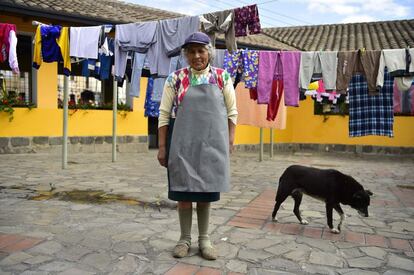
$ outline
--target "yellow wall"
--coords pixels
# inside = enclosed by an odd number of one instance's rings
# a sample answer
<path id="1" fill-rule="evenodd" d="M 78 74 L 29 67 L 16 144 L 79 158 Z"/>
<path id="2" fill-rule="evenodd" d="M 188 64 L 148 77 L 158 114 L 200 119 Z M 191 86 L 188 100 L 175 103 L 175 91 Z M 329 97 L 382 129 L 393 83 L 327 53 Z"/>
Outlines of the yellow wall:
<path id="1" fill-rule="evenodd" d="M 45 109 L 35 108 L 31 110 L 24 108 L 16 108 L 14 114 L 14 118 L 12 122 L 8 122 L 8 117 L 5 113 L 0 113 L 0 137 L 27 136 L 62 136 L 63 115 L 61 109 Z M 112 110 L 69 110 L 68 131 L 68 136 L 108 136 L 112 135 Z M 142 110 L 131 112 L 118 112 L 117 121 L 118 125 L 117 130 L 117 135 L 124 135 L 147 136 L 147 121 Z"/>
<path id="2" fill-rule="evenodd" d="M 38 71 L 37 76 L 37 91 L 41 93 L 37 95 L 37 107 L 40 109 L 57 109 L 57 85 L 58 81 L 57 72 L 57 62 L 53 63 L 42 63 Z"/>
<path id="3" fill-rule="evenodd" d="M 324 117 L 320 115 L 314 115 L 313 106 L 314 102 L 310 97 L 306 100 L 300 102 L 300 108 L 288 107 L 286 129 L 282 130 L 274 130 L 274 143 L 305 143 L 328 144 L 368 145 L 381 146 L 393 146 L 414 147 L 414 117 L 394 116 L 394 138 L 378 136 L 371 136 L 351 138 L 348 135 L 348 130 L 349 116 L 328 116 L 328 120 L 323 123 Z M 235 142 L 238 144 L 257 144 L 259 141 L 259 128 L 250 126 L 241 125 L 236 128 L 236 138 Z M 270 129 L 264 129 L 264 143 L 270 143 Z"/>

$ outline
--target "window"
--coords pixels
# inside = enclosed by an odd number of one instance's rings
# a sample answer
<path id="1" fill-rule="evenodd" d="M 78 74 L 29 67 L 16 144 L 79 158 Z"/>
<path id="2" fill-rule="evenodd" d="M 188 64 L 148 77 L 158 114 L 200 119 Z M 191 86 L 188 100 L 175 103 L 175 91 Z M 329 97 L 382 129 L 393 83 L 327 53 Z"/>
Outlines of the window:
<path id="1" fill-rule="evenodd" d="M 329 98 L 326 98 L 322 97 L 322 102 L 318 102 L 315 98 L 314 107 L 314 114 L 317 115 L 340 115 L 344 116 L 349 114 L 349 105 L 347 101 L 347 97 L 344 95 L 340 95 L 336 100 L 336 101 L 335 105 Z"/>
<path id="2" fill-rule="evenodd" d="M 78 109 L 112 109 L 113 91 L 113 83 L 112 76 L 106 80 L 100 80 L 92 76 L 86 77 L 82 75 L 82 62 L 72 63 L 71 75 L 69 78 L 69 108 Z M 63 66 L 60 62 L 58 66 L 58 85 L 57 89 L 58 93 L 58 105 L 60 109 L 63 105 L 64 81 Z M 124 81 L 123 86 L 118 88 L 118 104 L 125 106 L 126 103 L 127 81 Z"/>

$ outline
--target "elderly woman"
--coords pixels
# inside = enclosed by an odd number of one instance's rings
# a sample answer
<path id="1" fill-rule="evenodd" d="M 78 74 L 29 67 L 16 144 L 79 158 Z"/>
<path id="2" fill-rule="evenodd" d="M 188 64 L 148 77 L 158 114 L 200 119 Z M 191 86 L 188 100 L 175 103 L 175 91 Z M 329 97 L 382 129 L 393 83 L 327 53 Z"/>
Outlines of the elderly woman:
<path id="1" fill-rule="evenodd" d="M 189 36 L 182 47 L 189 66 L 173 73 L 167 78 L 160 106 L 159 127 L 159 145 L 158 160 L 161 165 L 168 168 L 169 198 L 178 202 L 178 212 L 181 234 L 180 238 L 173 252 L 173 256 L 179 258 L 187 256 L 191 244 L 192 202 L 197 202 L 198 242 L 201 255 L 204 259 L 213 260 L 217 259 L 217 252 L 213 247 L 208 234 L 210 210 L 210 203 L 220 199 L 220 192 L 229 191 L 230 187 L 229 155 L 232 150 L 237 116 L 235 93 L 230 76 L 225 70 L 211 67 L 210 63 L 213 57 L 213 50 L 208 36 L 200 31 Z"/>

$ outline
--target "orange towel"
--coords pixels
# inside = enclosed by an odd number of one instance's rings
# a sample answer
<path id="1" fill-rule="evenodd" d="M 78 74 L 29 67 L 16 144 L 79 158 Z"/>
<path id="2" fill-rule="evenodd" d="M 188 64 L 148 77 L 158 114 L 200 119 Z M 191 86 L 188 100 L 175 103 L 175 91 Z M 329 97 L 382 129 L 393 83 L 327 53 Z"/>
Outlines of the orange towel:
<path id="1" fill-rule="evenodd" d="M 286 127 L 287 108 L 284 104 L 284 98 L 282 98 L 278 112 L 275 121 L 266 121 L 267 111 L 267 104 L 259 104 L 255 101 L 250 99 L 250 95 L 249 90 L 244 87 L 241 82 L 236 89 L 236 95 L 238 115 L 237 124 L 244 125 L 249 125 L 258 127 L 278 129 L 285 129 Z"/>

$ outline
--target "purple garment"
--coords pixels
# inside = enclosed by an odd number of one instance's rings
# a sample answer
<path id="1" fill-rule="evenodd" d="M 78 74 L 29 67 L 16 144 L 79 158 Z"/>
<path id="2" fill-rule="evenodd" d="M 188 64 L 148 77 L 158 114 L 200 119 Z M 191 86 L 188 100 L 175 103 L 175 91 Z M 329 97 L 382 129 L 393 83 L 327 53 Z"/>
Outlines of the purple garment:
<path id="1" fill-rule="evenodd" d="M 247 28 L 248 26 L 250 34 L 257 34 L 261 32 L 261 27 L 260 22 L 257 5 L 256 4 L 238 8 L 234 9 L 235 18 L 234 22 L 235 32 L 235 36 L 238 37 L 243 36 L 247 36 L 246 26 Z"/>
<path id="2" fill-rule="evenodd" d="M 297 51 L 287 51 L 285 52 L 281 52 L 281 61 L 283 69 L 284 94 L 285 98 L 284 97 L 285 106 L 292 106 L 299 107 L 299 70 L 300 64 L 301 52 Z"/>
<path id="3" fill-rule="evenodd" d="M 256 50 L 242 50 L 243 70 L 245 86 L 247 88 L 256 88 L 257 86 L 258 69 L 259 61 L 259 52 Z"/>
<path id="4" fill-rule="evenodd" d="M 278 75 L 280 75 L 280 69 L 277 73 L 276 67 L 277 68 L 278 57 L 280 53 L 275 51 L 259 51 L 259 61 L 257 91 L 258 96 L 257 101 L 258 104 L 267 104 L 269 103 L 273 80 L 277 78 Z"/>
<path id="5" fill-rule="evenodd" d="M 231 52 L 227 50 L 225 50 L 223 66 L 224 69 L 229 73 L 232 78 L 235 78 L 237 74 L 239 74 L 243 73 L 243 67 L 242 50 L 238 50 Z"/>
<path id="6" fill-rule="evenodd" d="M 58 38 L 59 40 L 61 29 L 62 27 L 58 25 L 42 25 L 41 28 L 41 48 L 42 58 L 44 62 L 48 62 L 63 61 L 63 60 L 60 48 L 58 44 L 57 43 Z"/>

